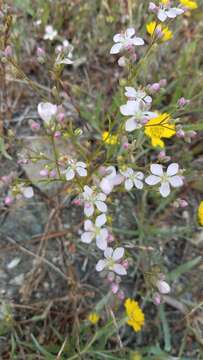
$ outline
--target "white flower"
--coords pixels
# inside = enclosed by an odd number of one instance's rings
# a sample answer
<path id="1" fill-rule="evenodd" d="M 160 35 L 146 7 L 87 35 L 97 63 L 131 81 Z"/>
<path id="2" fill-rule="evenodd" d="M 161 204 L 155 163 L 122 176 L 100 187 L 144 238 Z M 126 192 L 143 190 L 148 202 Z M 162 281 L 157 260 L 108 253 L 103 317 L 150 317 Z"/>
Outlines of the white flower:
<path id="1" fill-rule="evenodd" d="M 103 213 L 107 212 L 107 205 L 105 204 L 106 196 L 105 194 L 94 189 L 93 189 L 86 185 L 85 187 L 84 185 L 84 192 L 82 193 L 84 201 L 84 212 L 87 217 L 89 217 L 93 215 L 95 209 L 95 205 L 99 211 Z"/>
<path id="2" fill-rule="evenodd" d="M 158 280 L 156 283 L 156 285 L 158 289 L 161 294 L 167 294 L 169 293 L 171 289 L 169 285 L 166 281 L 162 280 Z"/>
<path id="3" fill-rule="evenodd" d="M 74 48 L 73 47 L 69 42 L 68 40 L 64 40 L 62 45 L 57 46 L 56 51 L 57 49 L 58 55 L 55 61 L 56 66 L 57 65 L 62 64 L 70 65 L 73 64 L 73 60 L 72 59 L 73 55 L 72 53 Z"/>
<path id="4" fill-rule="evenodd" d="M 158 8 L 154 3 L 150 3 L 151 10 L 153 9 L 154 12 L 157 12 L 157 16 L 160 21 L 164 22 L 167 18 L 171 18 L 172 19 L 181 14 L 184 13 L 184 10 L 180 8 L 170 6 L 170 1 L 165 0 L 162 0 Z"/>
<path id="5" fill-rule="evenodd" d="M 102 227 L 106 222 L 106 215 L 104 214 L 100 214 L 96 219 L 95 224 L 90 220 L 86 220 L 84 223 L 84 227 L 85 231 L 82 235 L 81 237 L 81 241 L 88 244 L 91 243 L 94 238 L 96 238 L 96 244 L 99 249 L 104 250 L 106 249 L 107 245 L 108 231 L 106 228 L 102 228 Z"/>
<path id="6" fill-rule="evenodd" d="M 163 197 L 167 197 L 170 193 L 170 186 L 175 187 L 173 188 L 179 187 L 183 185 L 183 181 L 182 176 L 178 175 L 179 167 L 178 163 L 173 163 L 168 166 L 168 167 L 166 172 L 163 171 L 163 166 L 159 164 L 152 164 L 150 168 L 151 170 L 152 175 L 148 176 L 145 180 L 145 182 L 149 185 L 155 185 L 160 183 L 161 185 L 159 188 L 160 193 Z"/>
<path id="7" fill-rule="evenodd" d="M 144 174 L 141 172 L 136 172 L 131 168 L 127 168 L 127 170 L 125 171 L 121 171 L 121 174 L 125 177 L 125 181 L 124 185 L 126 190 L 129 191 L 133 188 L 134 185 L 137 189 L 142 189 L 143 187 L 143 183 L 142 181 L 144 177 Z"/>
<path id="8" fill-rule="evenodd" d="M 68 166 L 66 170 L 65 171 L 65 175 L 67 180 L 72 180 L 75 176 L 76 172 L 79 176 L 83 177 L 87 176 L 86 164 L 83 162 L 77 162 L 73 160 L 69 160 L 68 162 Z"/>
<path id="9" fill-rule="evenodd" d="M 152 101 L 152 98 L 145 93 L 144 91 L 140 90 L 136 90 L 135 88 L 131 87 L 125 87 L 126 93 L 125 91 L 125 96 L 131 100 L 135 100 L 139 102 L 141 101 L 145 103 L 143 104 L 148 104 L 150 105 Z"/>
<path id="10" fill-rule="evenodd" d="M 38 111 L 39 115 L 45 122 L 45 123 L 49 124 L 50 121 L 56 116 L 57 112 L 57 105 L 52 104 L 52 103 L 47 102 L 45 103 L 39 103 L 38 106 Z"/>
<path id="11" fill-rule="evenodd" d="M 54 40 L 54 39 L 57 35 L 57 31 L 53 29 L 53 26 L 52 25 L 48 25 L 45 27 L 45 31 L 44 38 L 46 40 L 52 40 L 50 41 Z"/>
<path id="12" fill-rule="evenodd" d="M 109 247 L 105 249 L 104 254 L 105 259 L 99 260 L 97 264 L 96 265 L 96 270 L 99 272 L 105 269 L 107 269 L 111 271 L 113 271 L 119 275 L 125 275 L 128 273 L 127 272 L 124 266 L 121 264 L 119 262 L 124 255 L 124 248 L 120 247 L 119 247 L 114 250 L 111 248 Z"/>
<path id="13" fill-rule="evenodd" d="M 120 185 L 123 180 L 123 179 L 120 175 L 116 173 L 116 170 L 114 166 L 110 166 L 106 168 L 106 171 L 107 175 L 101 180 L 100 185 L 99 185 L 103 192 L 107 195 L 109 195 L 112 191 L 115 185 Z"/>
<path id="14" fill-rule="evenodd" d="M 113 45 L 110 51 L 110 54 L 117 54 L 120 52 L 133 46 L 137 46 L 144 45 L 144 41 L 142 38 L 134 36 L 135 32 L 136 31 L 132 28 L 128 28 L 123 34 L 118 34 L 114 35 L 113 40 L 116 44 Z"/>
<path id="15" fill-rule="evenodd" d="M 144 121 L 145 122 L 149 120 L 149 119 L 157 116 L 157 114 L 153 112 L 147 111 L 146 110 L 146 106 L 142 103 L 134 100 L 130 100 L 124 105 L 120 106 L 120 113 L 126 116 L 132 116 L 126 121 L 125 126 L 126 132 L 130 132 L 142 127 Z"/>
<path id="16" fill-rule="evenodd" d="M 19 187 L 19 189 L 21 193 L 25 198 L 29 199 L 33 197 L 34 196 L 34 192 L 32 187 L 30 186 L 26 187 L 24 184 L 20 184 Z"/>

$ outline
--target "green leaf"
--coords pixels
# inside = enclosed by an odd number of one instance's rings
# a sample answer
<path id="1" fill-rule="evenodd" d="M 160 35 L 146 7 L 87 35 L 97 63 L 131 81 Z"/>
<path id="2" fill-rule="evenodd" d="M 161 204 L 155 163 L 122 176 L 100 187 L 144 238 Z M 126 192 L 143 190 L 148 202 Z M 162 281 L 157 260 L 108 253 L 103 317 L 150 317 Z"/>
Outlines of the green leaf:
<path id="1" fill-rule="evenodd" d="M 1 136 L 0 138 L 0 153 L 6 158 L 10 160 L 12 160 L 12 158 L 7 152 L 5 146 L 4 140 Z"/>
<path id="2" fill-rule="evenodd" d="M 37 340 L 34 336 L 35 335 L 31 334 L 31 337 L 36 348 L 39 352 L 45 356 L 46 356 L 46 360 L 55 360 L 56 358 L 43 347 L 39 344 Z"/>
<path id="3" fill-rule="evenodd" d="M 192 269 L 192 268 L 196 266 L 202 261 L 202 257 L 200 256 L 197 257 L 179 266 L 174 270 L 169 273 L 167 277 L 169 279 L 167 280 L 173 281 L 180 276 L 185 273 Z"/>

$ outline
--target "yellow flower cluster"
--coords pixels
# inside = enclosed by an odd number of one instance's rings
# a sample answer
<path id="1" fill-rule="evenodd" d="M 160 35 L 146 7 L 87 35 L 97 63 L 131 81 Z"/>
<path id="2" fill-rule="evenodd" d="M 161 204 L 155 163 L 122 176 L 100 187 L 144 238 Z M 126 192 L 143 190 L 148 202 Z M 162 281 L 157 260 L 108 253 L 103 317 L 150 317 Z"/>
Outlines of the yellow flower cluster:
<path id="1" fill-rule="evenodd" d="M 198 209 L 198 219 L 201 226 L 203 226 L 203 201 L 201 201 L 201 202 Z"/>
<path id="2" fill-rule="evenodd" d="M 179 0 L 179 1 L 181 4 L 182 5 L 188 9 L 190 10 L 194 10 L 198 8 L 198 5 L 196 1 L 194 0 Z"/>
<path id="3" fill-rule="evenodd" d="M 109 135 L 111 134 L 107 131 L 104 131 L 102 134 L 102 139 L 105 143 L 110 145 L 114 145 L 118 143 L 118 137 L 115 135 Z"/>
<path id="4" fill-rule="evenodd" d="M 152 36 L 154 34 L 155 30 L 159 30 L 162 34 L 162 36 L 161 40 L 165 42 L 168 41 L 173 38 L 173 34 L 171 30 L 166 26 L 159 24 L 155 21 L 152 21 L 146 25 L 147 32 Z"/>
<path id="5" fill-rule="evenodd" d="M 132 299 L 128 298 L 125 302 L 124 304 L 128 318 L 127 323 L 128 325 L 132 326 L 135 332 L 139 332 L 144 324 L 144 314 L 138 303 Z"/>
<path id="6" fill-rule="evenodd" d="M 163 148 L 164 146 L 164 142 L 160 139 L 165 138 L 169 138 L 175 135 L 176 133 L 175 126 L 174 124 L 170 124 L 169 121 L 171 118 L 169 114 L 165 113 L 162 114 L 149 120 L 145 126 L 145 134 L 149 137 L 151 138 L 151 142 L 153 147 L 159 147 Z"/>
<path id="7" fill-rule="evenodd" d="M 97 324 L 100 318 L 100 316 L 95 312 L 93 312 L 89 314 L 88 318 L 89 322 L 93 324 L 93 325 Z"/>

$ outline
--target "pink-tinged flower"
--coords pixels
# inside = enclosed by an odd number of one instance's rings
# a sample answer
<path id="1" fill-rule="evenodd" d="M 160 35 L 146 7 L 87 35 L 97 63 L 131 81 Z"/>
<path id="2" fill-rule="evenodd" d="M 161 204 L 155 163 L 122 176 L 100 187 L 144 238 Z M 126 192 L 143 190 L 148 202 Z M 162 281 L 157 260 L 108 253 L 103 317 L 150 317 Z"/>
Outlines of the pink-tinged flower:
<path id="1" fill-rule="evenodd" d="M 145 180 L 145 182 L 149 185 L 154 185 L 161 184 L 160 188 L 159 186 L 159 191 L 162 197 L 167 197 L 170 193 L 170 186 L 171 186 L 175 188 L 181 187 L 183 184 L 183 178 L 179 173 L 179 166 L 177 163 L 173 163 L 168 166 L 168 167 L 166 172 L 163 171 L 163 166 L 159 164 L 152 164 L 150 168 L 152 175 L 148 176 Z"/>
<path id="2" fill-rule="evenodd" d="M 20 184 L 19 187 L 19 189 L 22 195 L 27 199 L 29 199 L 33 197 L 34 196 L 34 192 L 32 187 L 30 186 L 26 187 L 24 184 Z"/>
<path id="3" fill-rule="evenodd" d="M 14 199 L 10 196 L 6 196 L 4 199 L 4 201 L 5 205 L 10 206 L 12 203 Z"/>
<path id="4" fill-rule="evenodd" d="M 161 300 L 161 295 L 157 292 L 155 293 L 154 293 L 153 297 L 153 301 L 156 306 L 157 304 L 157 306 L 161 304 L 162 298 Z"/>
<path id="5" fill-rule="evenodd" d="M 39 115 L 43 121 L 47 124 L 54 120 L 57 113 L 57 105 L 52 104 L 52 103 L 47 102 L 45 103 L 39 103 L 38 106 L 38 111 Z"/>
<path id="6" fill-rule="evenodd" d="M 123 179 L 120 175 L 121 174 L 117 174 L 116 171 L 115 167 L 111 166 L 110 166 L 106 168 L 105 172 L 107 175 L 102 179 L 100 183 L 100 187 L 105 194 L 108 195 L 111 193 L 114 187 L 115 186 L 119 185 L 122 183 Z"/>
<path id="7" fill-rule="evenodd" d="M 45 30 L 44 39 L 47 40 L 53 41 L 56 37 L 58 33 L 56 29 L 55 31 L 52 25 L 47 25 L 45 28 Z"/>
<path id="8" fill-rule="evenodd" d="M 110 54 L 117 54 L 122 51 L 130 48 L 134 46 L 139 46 L 144 45 L 144 41 L 142 38 L 134 36 L 135 35 L 135 31 L 134 28 L 129 28 L 124 32 L 126 33 L 121 33 L 114 35 L 113 40 L 116 44 L 112 46 L 111 51 L 110 49 Z"/>
<path id="9" fill-rule="evenodd" d="M 191 102 L 189 101 L 191 100 L 188 100 L 183 97 L 181 97 L 178 101 L 178 103 L 177 101 L 178 106 L 183 107 Z"/>
<path id="10" fill-rule="evenodd" d="M 117 293 L 119 289 L 119 285 L 116 283 L 112 283 L 111 286 L 111 292 L 112 290 L 113 294 L 116 294 Z"/>
<path id="11" fill-rule="evenodd" d="M 170 6 L 170 1 L 165 0 L 161 0 L 159 5 L 158 7 L 152 2 L 151 1 L 149 6 L 150 10 L 157 13 L 157 16 L 160 21 L 163 22 L 168 18 L 171 19 L 175 18 L 179 15 L 183 14 L 184 12 L 184 10 L 180 8 Z"/>
<path id="12" fill-rule="evenodd" d="M 125 270 L 124 266 L 119 263 L 122 258 L 124 255 L 124 248 L 120 247 L 119 247 L 114 250 L 112 250 L 114 249 L 109 247 L 105 249 L 104 254 L 105 259 L 99 260 L 97 264 L 96 265 L 96 270 L 99 272 L 104 270 L 108 270 L 113 271 L 117 274 L 120 275 L 126 275 L 127 273 L 126 268 Z"/>
<path id="13" fill-rule="evenodd" d="M 159 293 L 164 294 L 168 294 L 171 290 L 170 286 L 169 285 L 166 281 L 160 279 L 160 281 L 159 279 L 156 283 L 156 286 L 159 292 Z"/>
<path id="14" fill-rule="evenodd" d="M 48 169 L 42 169 L 42 171 L 41 169 L 39 173 L 40 175 L 40 176 L 44 177 L 48 177 L 49 176 L 49 172 Z"/>
<path id="15" fill-rule="evenodd" d="M 86 185 L 84 187 L 84 191 L 82 194 L 84 201 L 84 212 L 87 217 L 89 217 L 93 215 L 94 214 L 95 206 L 100 212 L 105 213 L 107 212 L 107 205 L 105 204 L 106 196 L 104 193 L 100 192 L 98 192 L 98 190 L 93 188 L 93 189 Z"/>
<path id="16" fill-rule="evenodd" d="M 8 57 L 6 58 L 12 57 L 13 53 L 12 52 L 12 48 L 9 44 L 5 49 L 4 52 L 4 56 Z"/>
<path id="17" fill-rule="evenodd" d="M 80 176 L 81 177 L 86 177 L 87 175 L 87 168 L 86 170 L 87 165 L 83 162 L 77 162 L 73 160 L 69 160 L 68 162 L 68 166 L 66 170 L 65 171 L 66 180 L 72 180 L 75 176 L 76 174 Z"/>
<path id="18" fill-rule="evenodd" d="M 143 105 L 143 103 L 134 100 L 130 100 L 124 105 L 120 106 L 120 111 L 122 115 L 126 116 L 130 116 L 127 120 L 125 124 L 125 129 L 127 132 L 131 132 L 135 130 L 136 129 L 141 128 L 143 124 L 143 121 L 146 121 L 157 116 L 157 114 L 153 112 L 147 111 L 146 110 L 146 105 Z"/>
<path id="19" fill-rule="evenodd" d="M 148 90 L 152 93 L 158 92 L 160 89 L 161 88 L 160 83 L 155 83 L 148 85 Z"/>
<path id="20" fill-rule="evenodd" d="M 125 96 L 130 100 L 134 100 L 138 102 L 143 102 L 145 106 L 145 104 L 151 105 L 152 99 L 151 97 L 146 94 L 147 93 L 142 90 L 136 90 L 135 88 L 126 86 L 128 87 L 125 87 Z"/>
<path id="21" fill-rule="evenodd" d="M 81 241 L 84 243 L 90 244 L 95 237 L 96 239 L 96 244 L 99 249 L 104 250 L 108 247 L 107 246 L 108 230 L 106 228 L 102 228 L 102 227 L 106 222 L 106 215 L 104 214 L 100 214 L 96 219 L 95 224 L 90 220 L 85 220 L 84 225 L 85 232 L 81 235 Z"/>
<path id="22" fill-rule="evenodd" d="M 56 131 L 54 134 L 54 138 L 57 139 L 61 137 L 61 132 L 60 131 Z"/>
<path id="23" fill-rule="evenodd" d="M 127 170 L 123 171 L 121 171 L 121 174 L 124 176 L 125 180 L 124 185 L 126 190 L 129 191 L 133 188 L 134 185 L 137 189 L 141 189 L 143 188 L 143 184 L 144 174 L 141 172 L 136 172 L 131 168 L 127 168 Z"/>
<path id="24" fill-rule="evenodd" d="M 31 120 L 29 122 L 30 127 L 32 131 L 39 131 L 40 129 L 40 124 L 35 121 Z"/>

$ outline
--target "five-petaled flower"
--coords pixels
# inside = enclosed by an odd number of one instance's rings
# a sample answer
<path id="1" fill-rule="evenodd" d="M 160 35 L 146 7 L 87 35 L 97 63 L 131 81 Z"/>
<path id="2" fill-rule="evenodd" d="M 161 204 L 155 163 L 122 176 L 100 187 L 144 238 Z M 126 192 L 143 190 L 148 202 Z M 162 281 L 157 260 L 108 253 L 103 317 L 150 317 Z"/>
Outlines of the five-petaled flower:
<path id="1" fill-rule="evenodd" d="M 110 54 L 117 54 L 122 51 L 124 50 L 128 50 L 128 49 L 133 47 L 134 46 L 139 46 L 144 45 L 144 41 L 142 38 L 134 36 L 135 35 L 135 31 L 134 28 L 129 28 L 123 33 L 121 33 L 114 35 L 113 40 L 116 44 L 113 45 L 110 51 Z"/>
<path id="2" fill-rule="evenodd" d="M 179 173 L 179 166 L 177 163 L 173 163 L 168 166 L 168 167 L 166 172 L 163 171 L 163 166 L 159 164 L 151 164 L 150 168 L 152 175 L 148 176 L 145 180 L 145 182 L 149 185 L 155 185 L 160 184 L 159 191 L 162 196 L 163 197 L 167 197 L 170 193 L 170 186 L 174 187 L 175 188 L 181 187 L 183 184 L 183 178 Z"/>
<path id="3" fill-rule="evenodd" d="M 144 314 L 138 303 L 132 299 L 128 298 L 125 302 L 124 305 L 126 310 L 127 316 L 128 317 L 127 324 L 133 328 L 135 332 L 139 332 L 144 324 Z"/>
<path id="4" fill-rule="evenodd" d="M 45 27 L 45 31 L 44 38 L 46 40 L 50 40 L 50 41 L 54 40 L 54 39 L 57 35 L 58 34 L 57 30 L 54 29 L 52 25 L 48 25 Z"/>
<path id="5" fill-rule="evenodd" d="M 170 115 L 166 113 L 164 113 L 160 115 L 153 118 L 149 120 L 145 126 L 145 134 L 149 137 L 151 138 L 152 146 L 155 147 L 159 147 L 163 148 L 164 146 L 164 142 L 160 139 L 163 138 L 169 138 L 175 135 L 176 134 L 175 125 L 169 123 L 170 119 Z"/>
<path id="6" fill-rule="evenodd" d="M 54 120 L 56 116 L 58 109 L 57 105 L 47 102 L 42 102 L 38 104 L 38 111 L 39 115 L 44 122 L 48 125 L 50 124 L 50 122 Z"/>
<path id="7" fill-rule="evenodd" d="M 122 258 L 124 255 L 124 249 L 123 247 L 119 247 L 114 250 L 110 247 L 107 247 L 104 252 L 104 255 L 105 259 L 99 260 L 97 264 L 96 265 L 96 270 L 99 272 L 105 270 L 114 271 L 116 274 L 121 275 L 126 275 L 127 273 L 126 269 L 125 268 L 122 264 L 119 263 Z"/>
<path id="8" fill-rule="evenodd" d="M 144 103 L 144 105 L 148 104 L 149 105 L 151 104 L 152 100 L 151 96 L 148 96 L 145 91 L 138 89 L 137 91 L 135 88 L 127 86 L 126 88 L 125 86 L 125 96 L 130 100 L 135 100 L 135 101 Z"/>
<path id="9" fill-rule="evenodd" d="M 184 11 L 184 10 L 180 8 L 170 6 L 170 0 L 161 0 L 159 5 L 158 7 L 152 2 L 150 2 L 149 7 L 150 9 L 154 9 L 152 10 L 157 13 L 157 16 L 160 21 L 164 22 L 167 18 L 171 19 L 175 18 L 185 12 Z"/>
<path id="10" fill-rule="evenodd" d="M 136 172 L 131 168 L 127 168 L 125 171 L 121 171 L 121 174 L 124 176 L 125 180 L 124 185 L 126 190 L 129 191 L 133 188 L 134 185 L 137 189 L 142 189 L 143 187 L 143 183 L 142 181 L 144 177 L 144 174 L 141 172 L 140 171 Z"/>
<path id="11" fill-rule="evenodd" d="M 83 177 L 87 176 L 87 172 L 86 168 L 87 166 L 84 162 L 78 161 L 80 162 L 77 162 L 71 159 L 71 160 L 68 161 L 68 166 L 66 170 L 65 171 L 66 180 L 71 180 L 75 177 L 76 173 L 81 177 Z"/>
<path id="12" fill-rule="evenodd" d="M 84 187 L 84 191 L 82 194 L 84 201 L 84 212 L 87 217 L 91 217 L 94 214 L 95 206 L 99 211 L 103 213 L 107 212 L 107 205 L 105 204 L 106 196 L 104 193 L 100 192 L 98 192 L 96 188 L 90 188 L 89 186 L 85 185 Z"/>
<path id="13" fill-rule="evenodd" d="M 90 220 L 85 220 L 84 225 L 85 232 L 81 235 L 81 241 L 88 244 L 91 243 L 94 238 L 96 238 L 96 244 L 99 249 L 104 250 L 106 249 L 107 245 L 108 231 L 106 228 L 102 228 L 102 226 L 106 223 L 107 219 L 105 214 L 100 214 L 96 219 L 95 224 Z"/>
<path id="14" fill-rule="evenodd" d="M 157 116 L 157 114 L 153 112 L 149 111 L 147 111 L 147 107 L 142 103 L 144 102 L 139 102 L 134 100 L 130 100 L 124 105 L 120 106 L 120 111 L 122 115 L 126 116 L 130 116 L 127 120 L 125 124 L 125 129 L 127 132 L 131 132 L 137 129 L 142 127 L 144 123 L 148 121 L 149 119 Z"/>

